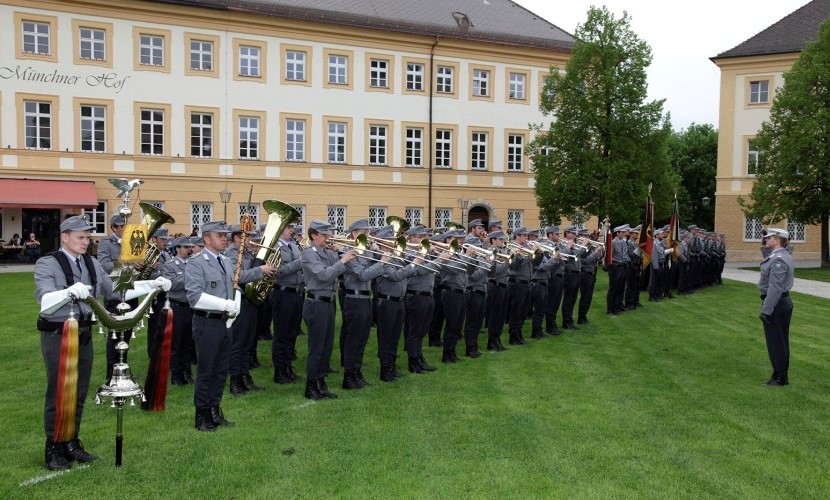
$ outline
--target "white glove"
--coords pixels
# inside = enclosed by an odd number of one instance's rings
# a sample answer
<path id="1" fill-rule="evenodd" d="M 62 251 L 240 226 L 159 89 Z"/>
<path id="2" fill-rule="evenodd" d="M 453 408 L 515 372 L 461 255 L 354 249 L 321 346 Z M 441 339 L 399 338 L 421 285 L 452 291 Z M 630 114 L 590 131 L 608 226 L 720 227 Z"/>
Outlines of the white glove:
<path id="1" fill-rule="evenodd" d="M 72 285 L 66 289 L 68 293 L 80 300 L 84 300 L 90 296 L 90 291 L 87 285 L 77 282 Z"/>
<path id="2" fill-rule="evenodd" d="M 69 294 L 70 294 L 69 289 L 63 289 L 45 293 L 41 298 L 41 313 L 48 314 L 54 313 L 70 301 Z"/>
<path id="3" fill-rule="evenodd" d="M 669 255 L 673 252 L 673 248 L 668 248 L 664 250 L 664 255 L 668 256 Z"/>
<path id="4" fill-rule="evenodd" d="M 228 313 L 229 315 L 233 317 L 239 314 L 240 310 L 239 306 L 235 300 L 229 300 L 231 299 L 225 301 L 224 311 Z"/>
<path id="5" fill-rule="evenodd" d="M 211 311 L 226 311 L 227 309 L 226 303 L 228 300 L 208 294 L 203 292 L 193 308 L 195 309 Z"/>
<path id="6" fill-rule="evenodd" d="M 154 287 L 161 288 L 165 292 L 169 291 L 173 283 L 168 279 L 164 277 L 159 277 L 151 281 L 151 282 Z"/>
<path id="7" fill-rule="evenodd" d="M 125 300 L 131 300 L 138 297 L 142 296 L 147 295 L 152 292 L 155 287 L 152 280 L 133 281 L 133 288 L 129 290 L 125 293 Z"/>

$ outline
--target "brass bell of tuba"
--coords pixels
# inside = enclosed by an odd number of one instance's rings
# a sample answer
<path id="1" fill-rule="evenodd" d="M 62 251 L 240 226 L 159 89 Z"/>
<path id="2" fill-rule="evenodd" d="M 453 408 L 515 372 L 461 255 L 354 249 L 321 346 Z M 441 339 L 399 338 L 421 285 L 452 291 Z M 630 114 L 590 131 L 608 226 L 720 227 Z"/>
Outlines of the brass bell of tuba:
<path id="1" fill-rule="evenodd" d="M 277 269 L 280 263 L 280 248 L 278 244 L 279 237 L 289 224 L 301 218 L 300 212 L 293 206 L 278 200 L 266 200 L 261 205 L 269 215 L 263 236 L 255 257 Z M 247 283 L 244 290 L 246 298 L 255 305 L 259 305 L 264 302 L 276 278 L 276 272 L 253 282 Z"/>
<path id="2" fill-rule="evenodd" d="M 153 267 L 160 257 L 160 249 L 154 244 L 150 240 L 154 233 L 163 225 L 167 223 L 175 223 L 174 218 L 160 208 L 145 202 L 138 203 L 144 214 L 142 219 L 142 223 L 147 225 L 147 230 L 146 234 L 147 242 L 143 262 L 144 267 L 137 274 L 136 280 L 148 280 L 154 269 Z"/>

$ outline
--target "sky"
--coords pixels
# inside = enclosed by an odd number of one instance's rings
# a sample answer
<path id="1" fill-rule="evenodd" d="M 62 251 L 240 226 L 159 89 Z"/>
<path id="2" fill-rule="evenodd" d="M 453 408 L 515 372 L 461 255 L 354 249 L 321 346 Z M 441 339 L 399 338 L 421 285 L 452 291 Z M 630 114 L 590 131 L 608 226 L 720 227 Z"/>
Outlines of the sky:
<path id="1" fill-rule="evenodd" d="M 626 10 L 629 15 L 632 30 L 652 48 L 653 61 L 648 69 L 648 100 L 665 99 L 664 110 L 671 113 L 671 122 L 674 130 L 686 129 L 691 123 L 718 125 L 719 90 L 720 70 L 709 58 L 732 48 L 758 33 L 807 3 L 809 0 L 698 0 L 693 2 L 672 0 L 513 0 L 519 4 L 573 35 L 578 24 L 584 22 L 590 5 L 605 6 L 619 19 Z"/>

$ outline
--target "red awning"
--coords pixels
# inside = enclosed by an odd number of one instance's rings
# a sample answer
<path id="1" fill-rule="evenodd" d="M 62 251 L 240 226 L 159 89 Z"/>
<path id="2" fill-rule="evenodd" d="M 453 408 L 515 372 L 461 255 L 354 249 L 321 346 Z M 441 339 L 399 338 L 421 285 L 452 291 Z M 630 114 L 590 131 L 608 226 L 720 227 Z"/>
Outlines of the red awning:
<path id="1" fill-rule="evenodd" d="M 0 207 L 33 208 L 97 208 L 98 202 L 94 182 L 90 181 L 37 180 L 29 179 L 7 179 L 0 179 Z"/>

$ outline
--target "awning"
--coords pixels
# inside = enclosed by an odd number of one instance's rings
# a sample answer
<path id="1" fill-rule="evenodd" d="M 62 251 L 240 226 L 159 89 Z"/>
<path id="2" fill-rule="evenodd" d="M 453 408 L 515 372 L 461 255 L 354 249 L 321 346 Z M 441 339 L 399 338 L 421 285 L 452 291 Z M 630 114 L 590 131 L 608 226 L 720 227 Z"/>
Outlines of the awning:
<path id="1" fill-rule="evenodd" d="M 56 209 L 57 208 L 97 208 L 98 202 L 94 181 L 39 180 L 27 179 L 0 179 L 0 207 Z"/>

